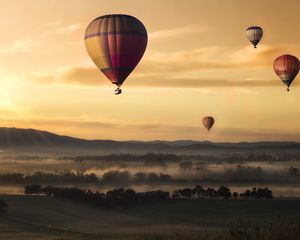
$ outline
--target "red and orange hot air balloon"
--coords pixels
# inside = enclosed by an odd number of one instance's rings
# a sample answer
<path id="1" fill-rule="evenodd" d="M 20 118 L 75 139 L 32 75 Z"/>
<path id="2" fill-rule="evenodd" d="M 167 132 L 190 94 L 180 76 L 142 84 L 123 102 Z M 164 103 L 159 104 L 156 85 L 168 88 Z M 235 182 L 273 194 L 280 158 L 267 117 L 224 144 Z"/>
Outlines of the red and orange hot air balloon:
<path id="1" fill-rule="evenodd" d="M 287 87 L 287 91 L 289 91 L 289 88 L 293 81 L 297 75 L 299 71 L 300 66 L 298 58 L 294 56 L 287 54 L 283 55 L 282 55 L 275 59 L 273 66 L 275 72 L 282 81 Z"/>
<path id="2" fill-rule="evenodd" d="M 210 131 L 210 130 L 214 124 L 215 122 L 214 118 L 211 116 L 205 116 L 202 120 L 202 122 L 205 128 L 209 131 Z"/>
<path id="3" fill-rule="evenodd" d="M 140 61 L 145 51 L 148 39 L 145 26 L 136 18 L 132 16 L 121 14 L 112 14 L 99 17 L 93 20 L 87 27 L 84 38 L 87 51 L 89 55 L 95 64 L 113 84 L 117 85 L 119 87 L 115 90 L 115 94 L 121 94 L 121 86 Z"/>

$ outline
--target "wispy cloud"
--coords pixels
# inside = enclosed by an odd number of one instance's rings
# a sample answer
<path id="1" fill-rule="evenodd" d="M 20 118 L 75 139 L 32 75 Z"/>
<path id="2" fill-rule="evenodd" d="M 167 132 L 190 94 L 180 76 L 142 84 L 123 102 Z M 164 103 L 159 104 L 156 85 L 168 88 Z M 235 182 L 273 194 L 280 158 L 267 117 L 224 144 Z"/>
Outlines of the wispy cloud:
<path id="1" fill-rule="evenodd" d="M 42 25 L 47 26 L 49 27 L 61 25 L 63 23 L 60 21 L 53 21 L 55 22 L 49 22 Z"/>
<path id="2" fill-rule="evenodd" d="M 188 78 L 190 77 L 182 78 L 172 78 L 165 76 L 154 76 L 156 77 L 151 76 L 137 76 L 139 77 L 132 76 L 130 82 L 130 87 L 145 87 L 180 88 L 186 88 L 209 87 L 254 87 L 258 86 L 262 87 L 267 86 L 280 86 L 282 82 L 271 79 L 255 79 L 247 80 L 249 79 L 240 80 L 224 79 L 198 78 Z M 31 78 L 35 81 L 37 81 L 43 84 L 61 84 L 84 85 L 88 86 L 101 85 L 108 85 L 109 82 L 102 73 L 95 68 L 74 67 L 69 69 L 62 73 L 56 76 L 48 75 L 32 75 Z"/>
<path id="3" fill-rule="evenodd" d="M 162 39 L 166 38 L 170 38 L 182 35 L 197 33 L 208 31 L 208 28 L 202 28 L 198 26 L 197 26 L 189 25 L 191 26 L 186 26 L 178 28 L 162 30 L 158 31 L 151 32 L 148 37 L 152 40 Z"/>
<path id="4" fill-rule="evenodd" d="M 4 54 L 8 53 L 21 52 L 28 51 L 34 44 L 33 45 L 33 40 L 30 38 L 20 38 L 22 39 L 17 39 L 14 41 L 9 45 L 0 47 L 0 53 Z"/>
<path id="5" fill-rule="evenodd" d="M 272 67 L 273 60 L 284 50 L 279 47 L 262 46 L 260 48 L 255 50 L 250 47 L 239 49 L 226 48 L 217 46 L 211 47 L 200 48 L 189 51 L 181 51 L 170 53 L 156 52 L 148 53 L 145 58 L 139 69 L 142 70 L 151 69 L 151 72 L 158 70 L 164 70 L 170 72 L 187 72 L 201 70 L 244 69 L 263 68 L 271 66 Z"/>
<path id="6" fill-rule="evenodd" d="M 282 48 L 265 46 L 261 45 L 259 49 L 245 48 L 233 50 L 233 49 L 217 47 L 210 47 L 195 49 L 191 51 L 183 51 L 171 53 L 155 52 L 149 52 L 131 76 L 130 86 L 141 87 L 175 87 L 180 88 L 215 87 L 241 87 L 264 86 L 278 86 L 281 84 L 279 80 L 275 81 L 276 76 L 272 72 L 272 65 L 274 58 L 284 50 Z M 44 83 L 70 84 L 77 85 L 99 85 L 108 83 L 104 75 L 95 67 L 87 67 L 75 66 L 67 68 L 55 75 L 36 76 L 32 76 L 33 79 Z M 247 77 L 245 74 L 257 69 L 258 77 Z M 259 76 L 260 71 L 268 69 L 271 74 L 264 77 Z M 235 73 L 238 77 L 231 78 Z"/>
<path id="7" fill-rule="evenodd" d="M 50 74 L 40 74 L 42 73 L 35 74 L 31 74 L 31 75 L 27 77 L 42 84 L 63 84 L 84 85 L 98 85 L 102 84 L 101 78 L 104 78 L 104 75 L 102 76 L 100 71 L 95 67 L 80 67 L 76 66 L 74 67 L 70 67 L 52 75 Z"/>
<path id="8" fill-rule="evenodd" d="M 64 25 L 63 27 L 61 22 L 56 22 L 52 23 L 48 23 L 48 26 L 52 29 L 43 33 L 45 34 L 42 35 L 55 35 L 59 34 L 72 33 L 77 31 L 81 29 L 82 28 L 81 24 L 78 24 L 76 23 L 65 26 Z"/>

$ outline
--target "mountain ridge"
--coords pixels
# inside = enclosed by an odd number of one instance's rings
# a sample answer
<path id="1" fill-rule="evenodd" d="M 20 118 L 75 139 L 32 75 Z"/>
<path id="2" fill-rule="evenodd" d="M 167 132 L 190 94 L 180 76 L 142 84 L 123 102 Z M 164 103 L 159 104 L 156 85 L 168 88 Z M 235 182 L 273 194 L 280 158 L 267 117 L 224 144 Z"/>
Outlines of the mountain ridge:
<path id="1" fill-rule="evenodd" d="M 218 143 L 207 141 L 181 140 L 167 141 L 156 140 L 150 141 L 127 141 L 105 140 L 98 139 L 92 140 L 83 139 L 64 135 L 61 135 L 46 131 L 29 128 L 16 128 L 0 127 L 0 148 L 5 149 L 32 148 L 65 148 L 104 149 L 118 150 L 125 149 L 131 150 L 133 151 L 141 149 L 144 151 L 163 151 L 184 150 L 188 151 L 192 150 L 211 149 L 244 149 L 267 148 L 296 148 L 300 149 L 300 143 L 289 141 L 273 141 L 251 142 L 240 142 L 236 143 L 232 142 L 224 142 Z"/>

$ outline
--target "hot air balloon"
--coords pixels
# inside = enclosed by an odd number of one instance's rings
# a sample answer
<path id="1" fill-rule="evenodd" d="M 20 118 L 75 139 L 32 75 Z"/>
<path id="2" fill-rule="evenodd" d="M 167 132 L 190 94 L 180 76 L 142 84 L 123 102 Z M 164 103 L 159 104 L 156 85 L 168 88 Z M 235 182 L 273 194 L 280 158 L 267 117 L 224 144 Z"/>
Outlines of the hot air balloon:
<path id="1" fill-rule="evenodd" d="M 213 117 L 209 116 L 205 116 L 202 120 L 202 122 L 205 127 L 209 132 L 210 130 L 214 124 L 214 122 L 215 122 Z"/>
<path id="2" fill-rule="evenodd" d="M 116 95 L 121 93 L 121 86 L 140 61 L 146 49 L 148 38 L 146 29 L 142 23 L 136 18 L 132 16 L 120 14 L 112 14 L 110 15 L 100 16 L 92 21 L 88 26 L 85 32 L 85 37 L 84 35 L 86 49 L 89 55 L 95 64 L 113 84 L 117 85 L 118 87 L 115 91 Z"/>
<path id="3" fill-rule="evenodd" d="M 250 26 L 252 27 L 248 27 L 246 31 L 246 35 L 249 41 L 253 44 L 253 45 L 255 49 L 257 45 L 262 38 L 263 36 L 263 31 L 261 27 L 257 26 Z"/>
<path id="4" fill-rule="evenodd" d="M 298 58 L 294 56 L 287 54 L 283 55 L 282 55 L 275 59 L 274 63 L 273 64 L 273 68 L 275 72 L 285 85 L 287 85 L 287 91 L 289 91 L 289 88 L 293 81 L 297 75 L 299 71 L 300 66 Z"/>

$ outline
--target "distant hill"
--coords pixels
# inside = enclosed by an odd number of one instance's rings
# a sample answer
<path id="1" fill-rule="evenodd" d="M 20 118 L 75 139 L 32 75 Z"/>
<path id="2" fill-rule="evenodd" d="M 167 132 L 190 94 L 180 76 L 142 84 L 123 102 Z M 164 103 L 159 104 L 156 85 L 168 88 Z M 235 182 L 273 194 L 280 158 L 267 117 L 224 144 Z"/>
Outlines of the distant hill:
<path id="1" fill-rule="evenodd" d="M 230 143 L 216 143 L 205 141 L 192 141 L 188 140 L 168 141 L 123 141 L 101 140 L 88 140 L 55 134 L 50 132 L 33 129 L 7 128 L 2 127 L 0 130 L 0 148 L 3 150 L 36 149 L 43 150 L 41 149 L 54 150 L 68 149 L 71 151 L 84 151 L 110 152 L 114 153 L 123 152 L 134 152 L 138 153 L 143 152 L 155 152 L 194 153 L 192 154 L 202 153 L 206 151 L 234 151 L 242 151 L 263 149 L 284 150 L 300 150 L 300 143 L 294 142 L 252 142 Z"/>
<path id="2" fill-rule="evenodd" d="M 57 135 L 46 131 L 42 131 L 34 129 L 7 128 L 2 127 L 0 130 L 0 146 L 6 148 L 23 147 L 46 146 L 52 146 L 69 145 L 80 144 L 86 142 L 86 140 L 79 139 L 66 136 Z"/>

